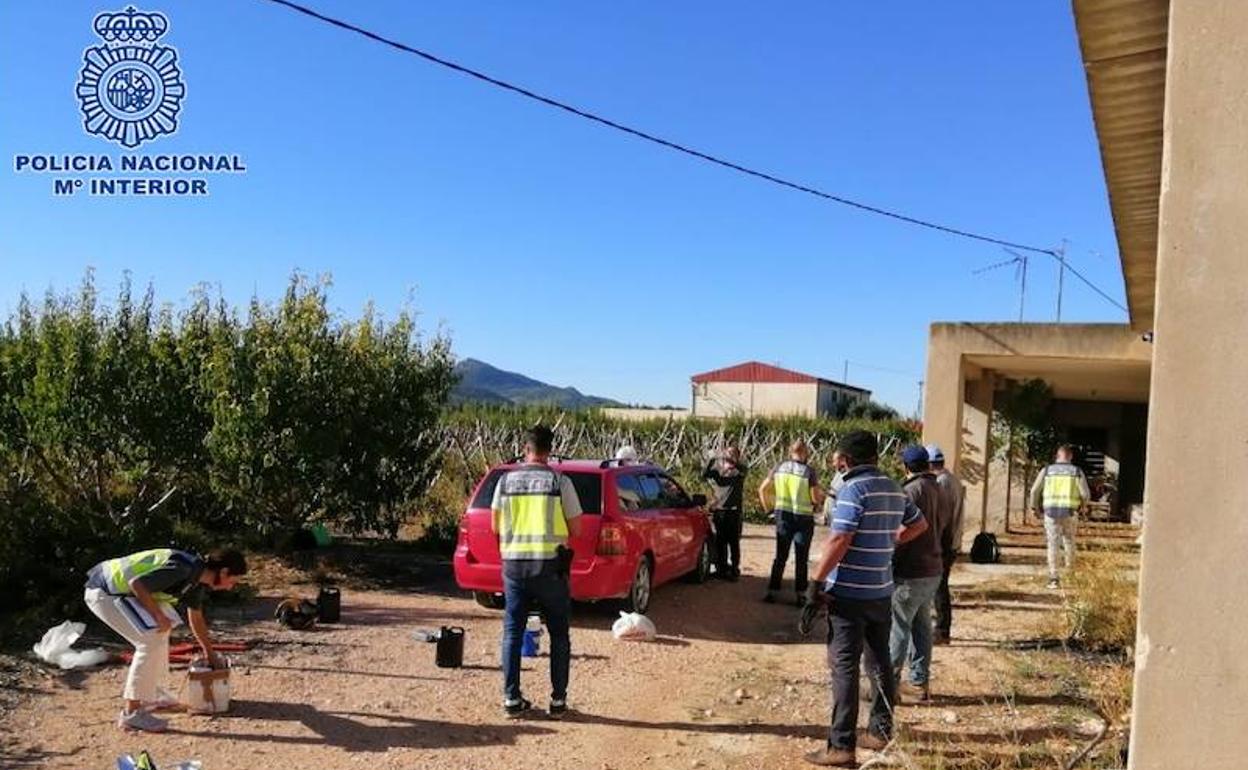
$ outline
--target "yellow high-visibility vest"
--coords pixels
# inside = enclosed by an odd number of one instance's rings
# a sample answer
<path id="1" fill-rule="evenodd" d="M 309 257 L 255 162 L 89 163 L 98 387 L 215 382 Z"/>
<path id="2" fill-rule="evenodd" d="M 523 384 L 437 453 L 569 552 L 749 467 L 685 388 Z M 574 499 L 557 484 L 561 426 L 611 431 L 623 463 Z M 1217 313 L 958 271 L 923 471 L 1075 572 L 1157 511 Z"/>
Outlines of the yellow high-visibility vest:
<path id="1" fill-rule="evenodd" d="M 772 476 L 775 493 L 774 510 L 802 515 L 813 515 L 813 502 L 811 492 L 811 479 L 814 473 L 809 466 L 796 460 L 788 460 L 778 465 Z"/>
<path id="2" fill-rule="evenodd" d="M 498 534 L 501 559 L 507 560 L 547 560 L 555 558 L 559 546 L 566 544 L 568 537 L 567 523 L 563 509 L 561 491 L 562 476 L 550 468 L 523 468 L 507 472 L 498 482 L 500 486 L 499 507 L 493 510 L 494 528 Z"/>
<path id="3" fill-rule="evenodd" d="M 1045 511 L 1063 515 L 1078 509 L 1085 502 L 1080 488 L 1078 467 L 1069 464 L 1059 463 L 1050 466 L 1046 469 L 1042 495 L 1042 506 Z"/>
<path id="4" fill-rule="evenodd" d="M 174 549 L 166 548 L 158 548 L 143 551 L 106 561 L 101 564 L 101 570 L 108 586 L 109 593 L 116 595 L 128 595 L 133 593 L 130 584 L 131 580 L 154 571 L 164 565 L 174 555 Z M 160 602 L 174 604 L 177 600 L 168 594 L 156 593 L 152 597 Z"/>

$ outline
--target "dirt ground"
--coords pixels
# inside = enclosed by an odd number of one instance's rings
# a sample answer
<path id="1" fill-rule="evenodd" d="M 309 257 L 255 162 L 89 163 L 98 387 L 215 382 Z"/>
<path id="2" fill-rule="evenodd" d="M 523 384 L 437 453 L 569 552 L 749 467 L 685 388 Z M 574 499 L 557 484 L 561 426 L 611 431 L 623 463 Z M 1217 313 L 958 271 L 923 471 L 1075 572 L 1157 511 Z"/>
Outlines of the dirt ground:
<path id="1" fill-rule="evenodd" d="M 809 640 L 797 636 L 795 607 L 760 603 L 773 545 L 766 527 L 748 527 L 743 544 L 745 574 L 739 583 L 670 584 L 657 590 L 650 614 L 662 637 L 655 643 L 616 642 L 609 633 L 615 614 L 605 605 L 578 606 L 574 616 L 571 703 L 575 713 L 556 723 L 539 715 L 511 722 L 501 714 L 500 613 L 483 609 L 455 590 L 447 564 L 422 566 L 418 587 L 387 590 L 343 589 L 343 622 L 304 633 L 280 629 L 269 617 L 280 590 L 265 589 L 255 604 L 215 612 L 214 627 L 229 637 L 254 641 L 254 648 L 236 658 L 231 712 L 219 717 L 172 714 L 171 731 L 163 735 L 125 734 L 114 726 L 125 668 L 65 673 L 24 665 L 0 706 L 0 768 L 111 768 L 118 754 L 148 749 L 162 765 L 197 758 L 206 770 L 241 768 L 582 768 L 769 768 L 802 766 L 801 754 L 822 744 L 828 724 L 829 696 L 821 625 Z M 900 709 L 901 738 L 888 763 L 918 768 L 1052 767 L 1075 752 L 1099 726 L 1085 698 L 1062 672 L 1061 652 L 1029 647 L 1061 599 L 1043 588 L 1036 537 L 1016 538 L 1003 565 L 957 567 L 954 643 L 935 652 L 932 702 Z M 459 624 L 468 632 L 463 670 L 435 668 L 434 646 L 413 640 L 413 629 Z M 525 694 L 540 705 L 546 704 L 548 660 L 543 657 L 525 662 Z M 310 584 L 290 589 L 311 596 Z"/>

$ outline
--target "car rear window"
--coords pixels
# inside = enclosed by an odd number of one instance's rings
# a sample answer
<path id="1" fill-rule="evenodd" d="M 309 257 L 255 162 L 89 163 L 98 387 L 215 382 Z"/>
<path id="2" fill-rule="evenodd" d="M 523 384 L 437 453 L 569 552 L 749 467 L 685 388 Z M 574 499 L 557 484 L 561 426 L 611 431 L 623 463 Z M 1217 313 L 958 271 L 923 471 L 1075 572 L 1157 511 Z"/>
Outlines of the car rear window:
<path id="1" fill-rule="evenodd" d="M 587 514 L 598 514 L 601 510 L 601 475 L 596 473 L 576 472 L 563 473 L 571 480 L 578 496 L 583 512 Z M 506 470 L 494 469 L 487 476 L 472 501 L 471 508 L 486 509 L 490 508 L 498 481 Z"/>

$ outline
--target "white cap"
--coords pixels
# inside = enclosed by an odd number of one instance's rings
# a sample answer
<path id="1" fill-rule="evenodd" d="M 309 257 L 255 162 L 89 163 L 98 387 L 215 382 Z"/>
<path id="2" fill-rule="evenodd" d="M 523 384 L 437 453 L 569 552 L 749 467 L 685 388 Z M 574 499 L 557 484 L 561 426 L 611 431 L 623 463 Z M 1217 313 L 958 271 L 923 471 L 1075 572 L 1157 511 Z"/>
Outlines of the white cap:
<path id="1" fill-rule="evenodd" d="M 619 448 L 615 455 L 615 460 L 631 461 L 635 461 L 638 459 L 638 455 L 635 449 L 630 445 L 624 445 Z"/>

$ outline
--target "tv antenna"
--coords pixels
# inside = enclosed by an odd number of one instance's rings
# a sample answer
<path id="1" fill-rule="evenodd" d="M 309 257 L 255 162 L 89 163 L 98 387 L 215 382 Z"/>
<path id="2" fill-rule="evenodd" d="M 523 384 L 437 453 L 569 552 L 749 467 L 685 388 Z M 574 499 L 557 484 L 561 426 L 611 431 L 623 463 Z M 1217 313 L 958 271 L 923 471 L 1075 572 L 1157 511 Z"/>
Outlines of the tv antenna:
<path id="1" fill-rule="evenodd" d="M 1012 258 L 974 270 L 972 274 L 978 275 L 1012 265 L 1015 267 L 1015 276 L 1020 285 L 1019 294 L 1019 321 L 1022 322 L 1024 317 L 1027 272 L 1029 257 L 1024 254 L 1003 246 L 1003 250 L 1010 254 Z"/>

